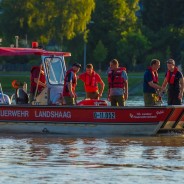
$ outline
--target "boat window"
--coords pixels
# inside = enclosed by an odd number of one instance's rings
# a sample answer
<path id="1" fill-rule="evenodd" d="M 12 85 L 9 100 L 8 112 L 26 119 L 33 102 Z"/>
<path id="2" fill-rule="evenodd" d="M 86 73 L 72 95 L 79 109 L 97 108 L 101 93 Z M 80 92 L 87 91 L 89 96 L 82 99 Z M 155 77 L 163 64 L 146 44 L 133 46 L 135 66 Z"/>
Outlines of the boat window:
<path id="1" fill-rule="evenodd" d="M 64 83 L 64 78 L 66 69 L 65 66 L 64 57 L 45 57 L 44 62 L 45 67 L 46 69 L 46 73 L 48 80 L 48 82 L 52 85 L 63 85 Z"/>

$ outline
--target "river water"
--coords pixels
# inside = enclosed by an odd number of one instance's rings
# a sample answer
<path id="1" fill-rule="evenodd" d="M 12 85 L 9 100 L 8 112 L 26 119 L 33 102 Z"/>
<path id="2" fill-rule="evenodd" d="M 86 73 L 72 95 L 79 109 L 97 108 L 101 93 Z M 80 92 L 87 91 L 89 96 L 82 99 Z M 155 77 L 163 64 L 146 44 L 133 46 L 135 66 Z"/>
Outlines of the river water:
<path id="1" fill-rule="evenodd" d="M 184 135 L 174 135 L 159 135 L 151 137 L 134 137 L 100 138 L 79 138 L 57 137 L 45 135 L 31 137 L 27 135 L 17 136 L 13 135 L 9 136 L 5 135 L 0 137 L 0 171 L 0 183 L 16 184 L 21 183 L 27 183 L 42 184 L 51 183 L 56 184 L 60 183 L 69 184 L 117 184 L 121 183 L 130 184 L 137 183 L 135 184 L 154 183 L 164 184 L 177 183 L 183 183 L 184 177 Z"/>
<path id="2" fill-rule="evenodd" d="M 157 183 L 162 184 L 183 183 L 184 177 L 184 134 L 169 133 L 146 137 L 105 137 L 102 135 L 98 137 L 91 138 L 85 137 L 65 137 L 57 135 L 52 136 L 47 134 L 39 135 L 14 135 L 0 134 L 0 183 L 7 184 L 27 184 L 31 183 L 38 184 L 56 184 L 60 183 L 67 184 L 119 184 L 134 184 Z M 127 102 L 127 105 L 136 104 L 140 105 L 143 104 L 142 98 L 137 98 L 132 101 Z"/>

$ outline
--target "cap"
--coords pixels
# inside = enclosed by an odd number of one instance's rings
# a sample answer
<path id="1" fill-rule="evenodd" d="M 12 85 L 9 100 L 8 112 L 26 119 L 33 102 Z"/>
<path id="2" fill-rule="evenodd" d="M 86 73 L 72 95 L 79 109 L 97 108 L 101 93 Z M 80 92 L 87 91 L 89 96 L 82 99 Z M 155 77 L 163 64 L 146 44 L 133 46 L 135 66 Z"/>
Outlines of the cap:
<path id="1" fill-rule="evenodd" d="M 171 59 L 167 60 L 168 65 L 169 64 L 171 64 L 175 65 L 175 61 L 172 59 Z"/>
<path id="2" fill-rule="evenodd" d="M 75 63 L 71 66 L 77 66 L 75 67 L 81 68 L 81 64 L 77 63 Z"/>

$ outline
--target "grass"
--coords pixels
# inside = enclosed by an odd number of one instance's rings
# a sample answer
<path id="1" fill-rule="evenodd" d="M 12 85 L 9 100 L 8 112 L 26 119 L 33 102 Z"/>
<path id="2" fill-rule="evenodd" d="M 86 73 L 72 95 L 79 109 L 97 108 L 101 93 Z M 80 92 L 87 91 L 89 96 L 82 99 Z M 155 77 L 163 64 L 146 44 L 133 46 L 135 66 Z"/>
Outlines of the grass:
<path id="1" fill-rule="evenodd" d="M 0 72 L 0 82 L 4 93 L 9 94 L 13 94 L 15 90 L 14 89 L 11 84 L 13 80 L 17 80 L 19 81 L 26 82 L 28 85 L 29 88 L 30 84 L 30 79 L 29 72 L 20 72 L 22 73 L 18 72 Z"/>
<path id="2" fill-rule="evenodd" d="M 0 80 L 3 90 L 3 92 L 8 94 L 12 94 L 14 93 L 14 89 L 11 84 L 12 81 L 16 79 L 17 80 L 22 82 L 26 82 L 28 87 L 28 91 L 29 93 L 30 85 L 30 72 L 0 72 Z M 141 95 L 142 93 L 143 74 L 144 74 L 143 72 L 137 73 L 139 72 L 129 72 L 128 75 L 129 91 L 130 95 Z M 101 77 L 105 84 L 104 96 L 107 96 L 108 88 L 107 78 L 107 74 L 103 73 L 102 72 Z M 82 81 L 80 80 L 78 80 L 76 91 L 80 93 L 84 93 L 84 86 Z M 161 85 L 164 77 L 164 73 L 160 73 L 162 74 L 159 74 L 160 82 Z"/>

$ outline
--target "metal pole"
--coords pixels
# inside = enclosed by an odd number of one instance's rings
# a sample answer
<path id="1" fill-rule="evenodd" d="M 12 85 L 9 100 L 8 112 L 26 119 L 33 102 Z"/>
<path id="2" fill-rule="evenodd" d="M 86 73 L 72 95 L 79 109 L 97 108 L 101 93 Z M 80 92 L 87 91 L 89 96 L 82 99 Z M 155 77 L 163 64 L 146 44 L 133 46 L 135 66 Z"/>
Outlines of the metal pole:
<path id="1" fill-rule="evenodd" d="M 18 48 L 18 42 L 19 36 L 15 36 L 16 42 L 16 48 Z"/>

